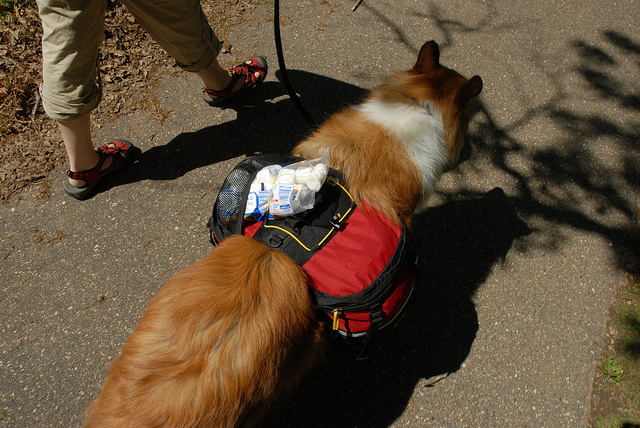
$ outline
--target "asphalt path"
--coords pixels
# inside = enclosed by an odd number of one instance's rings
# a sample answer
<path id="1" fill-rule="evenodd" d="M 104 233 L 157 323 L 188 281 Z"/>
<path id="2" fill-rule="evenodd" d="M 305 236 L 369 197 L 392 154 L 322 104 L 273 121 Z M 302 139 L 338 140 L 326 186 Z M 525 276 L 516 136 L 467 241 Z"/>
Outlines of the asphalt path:
<path id="1" fill-rule="evenodd" d="M 473 120 L 463 162 L 443 178 L 428 210 L 414 219 L 414 245 L 422 272 L 417 298 L 399 324 L 381 338 L 369 361 L 356 361 L 353 354 L 333 351 L 305 378 L 299 389 L 272 408 L 261 427 L 281 427 L 583 427 L 588 419 L 593 378 L 605 342 L 607 313 L 629 250 L 628 233 L 638 212 L 640 112 L 640 4 L 635 1 L 469 1 L 367 0 L 353 13 L 351 0 L 305 0 L 281 3 L 282 36 L 288 71 L 299 97 L 316 121 L 360 98 L 387 75 L 412 66 L 422 42 L 433 39 L 441 45 L 441 62 L 469 77 L 478 73 L 484 80 L 483 100 Z M 114 123 L 95 130 L 96 141 L 124 136 L 141 148 L 135 162 L 116 176 L 104 180 L 96 197 L 80 203 L 62 192 L 64 170 L 57 171 L 52 197 L 40 201 L 27 193 L 0 208 L 0 427 L 79 427 L 84 408 L 97 394 L 108 367 L 144 312 L 145 306 L 170 276 L 211 251 L 206 225 L 218 189 L 229 170 L 245 156 L 255 153 L 286 153 L 311 130 L 294 108 L 280 80 L 272 31 L 272 5 L 247 4 L 248 20 L 224 36 L 237 48 L 228 65 L 255 54 L 266 56 L 271 67 L 266 84 L 231 108 L 214 110 L 200 100 L 198 79 L 186 73 L 162 81 L 154 92 L 160 109 L 119 117 Z"/>

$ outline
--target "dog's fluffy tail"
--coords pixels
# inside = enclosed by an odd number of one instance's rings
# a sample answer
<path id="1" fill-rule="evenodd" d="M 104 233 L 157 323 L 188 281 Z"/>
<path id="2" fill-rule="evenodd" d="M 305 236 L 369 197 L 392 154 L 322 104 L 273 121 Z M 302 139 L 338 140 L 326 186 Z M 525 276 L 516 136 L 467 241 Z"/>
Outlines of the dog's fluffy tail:
<path id="1" fill-rule="evenodd" d="M 313 361 L 321 344 L 321 327 L 315 316 L 315 309 L 310 298 L 305 272 L 288 257 L 244 236 L 234 236 L 227 239 L 206 257 L 175 275 L 150 303 L 140 323 L 109 370 L 101 395 L 89 408 L 86 426 L 171 426 L 175 427 L 212 426 L 222 427 L 249 426 L 258 419 L 283 388 L 294 386 Z"/>

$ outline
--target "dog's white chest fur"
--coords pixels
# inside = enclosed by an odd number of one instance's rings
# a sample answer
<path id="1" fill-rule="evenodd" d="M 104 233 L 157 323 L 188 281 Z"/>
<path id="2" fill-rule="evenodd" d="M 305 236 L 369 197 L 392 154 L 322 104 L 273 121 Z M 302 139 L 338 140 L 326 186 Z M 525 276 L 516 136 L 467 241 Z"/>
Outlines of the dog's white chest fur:
<path id="1" fill-rule="evenodd" d="M 441 112 L 433 106 L 431 102 L 426 102 L 422 105 L 393 102 L 385 102 L 377 100 L 369 100 L 355 108 L 370 120 L 382 126 L 397 136 L 419 169 L 423 185 L 423 204 L 434 191 L 436 182 L 451 160 L 446 148 L 446 143 L 444 139 L 444 130 Z M 419 203 L 418 210 L 422 208 Z"/>

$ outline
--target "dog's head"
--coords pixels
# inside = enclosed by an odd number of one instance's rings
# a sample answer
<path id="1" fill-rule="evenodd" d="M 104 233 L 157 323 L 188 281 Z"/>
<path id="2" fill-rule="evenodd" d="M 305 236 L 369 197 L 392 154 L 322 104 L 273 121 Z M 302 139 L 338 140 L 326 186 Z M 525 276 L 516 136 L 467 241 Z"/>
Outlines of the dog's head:
<path id="1" fill-rule="evenodd" d="M 452 165 L 456 164 L 464 144 L 464 138 L 468 129 L 470 103 L 481 93 L 483 85 L 482 79 L 478 76 L 467 79 L 454 70 L 441 65 L 439 60 L 440 52 L 436 41 L 429 41 L 422 46 L 415 64 L 412 69 L 396 76 L 385 84 L 379 94 L 384 98 L 407 102 L 413 102 L 438 114 L 442 115 L 446 142 Z"/>

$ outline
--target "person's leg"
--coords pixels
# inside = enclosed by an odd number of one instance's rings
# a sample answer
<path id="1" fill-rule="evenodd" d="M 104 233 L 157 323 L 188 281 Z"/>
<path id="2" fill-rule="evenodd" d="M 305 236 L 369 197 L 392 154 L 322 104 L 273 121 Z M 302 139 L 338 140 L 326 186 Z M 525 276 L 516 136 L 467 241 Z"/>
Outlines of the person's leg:
<path id="1" fill-rule="evenodd" d="M 57 121 L 58 127 L 61 133 L 69 159 L 69 170 L 72 172 L 78 172 L 87 171 L 100 166 L 100 171 L 106 170 L 111 166 L 114 159 L 113 155 L 106 156 L 104 161 L 99 165 L 100 159 L 100 155 L 92 143 L 90 119 L 90 114 L 68 121 Z M 80 179 L 76 179 L 70 176 L 68 180 L 70 185 L 76 187 L 84 187 L 88 184 L 86 180 Z M 128 155 L 128 151 L 121 151 L 122 159 L 126 159 Z"/>
<path id="2" fill-rule="evenodd" d="M 104 16 L 107 0 L 71 0 L 62 2 L 55 0 L 37 0 L 43 28 L 42 45 L 43 67 L 43 81 L 41 92 L 44 109 L 51 118 L 58 121 L 67 121 L 86 115 L 96 108 L 101 98 L 100 88 L 97 82 L 97 63 L 98 51 L 104 40 Z"/>
<path id="3" fill-rule="evenodd" d="M 204 87 L 217 91 L 225 88 L 231 83 L 232 77 L 228 70 L 222 68 L 216 59 L 214 59 L 210 66 L 205 69 L 195 72 L 203 82 Z"/>
<path id="4" fill-rule="evenodd" d="M 122 0 L 122 2 L 132 14 L 147 33 L 175 60 L 177 65 L 186 71 L 197 72 L 204 70 L 211 66 L 221 49 L 221 43 L 209 25 L 199 0 Z"/>
<path id="5" fill-rule="evenodd" d="M 103 41 L 104 15 L 107 1 L 97 0 L 76 0 L 63 3 L 46 0 L 38 0 L 39 11 L 43 26 L 43 84 L 41 88 L 44 108 L 48 115 L 57 122 L 67 153 L 70 171 L 84 171 L 97 167 L 101 157 L 96 151 L 92 143 L 90 113 L 99 104 L 101 97 L 100 88 L 97 82 L 97 60 L 98 50 Z M 84 180 L 69 178 L 69 184 L 76 187 L 81 187 L 87 184 Z M 107 169 L 111 164 L 113 159 L 110 155 L 102 164 L 101 169 Z"/>
<path id="6" fill-rule="evenodd" d="M 244 63 L 230 70 L 224 69 L 219 65 L 217 58 L 207 69 L 196 72 L 204 84 L 203 95 L 212 99 L 223 97 L 242 92 L 247 88 L 252 88 L 262 82 L 266 75 L 266 62 L 263 58 L 257 57 L 251 59 Z M 253 76 L 246 76 L 247 72 L 253 74 Z M 247 67 L 247 62 L 252 64 Z"/>
<path id="7" fill-rule="evenodd" d="M 94 147 L 92 141 L 90 125 L 90 114 L 85 115 L 68 121 L 57 121 L 67 153 L 69 160 L 69 171 L 83 171 L 88 170 L 96 166 L 99 161 L 99 156 Z M 86 184 L 82 181 L 69 178 L 69 183 L 73 186 L 80 187 Z"/>
<path id="8" fill-rule="evenodd" d="M 263 81 L 266 74 L 266 61 L 262 70 L 255 67 L 250 69 L 245 66 L 243 70 L 254 75 L 248 78 L 233 79 L 233 74 L 219 65 L 217 58 L 221 47 L 221 43 L 209 25 L 199 0 L 171 0 L 171 2 L 142 0 L 121 0 L 140 24 L 167 53 L 174 58 L 178 66 L 187 71 L 195 72 L 203 82 L 205 88 L 214 92 L 228 89 L 230 93 L 245 89 L 247 85 L 254 86 Z M 210 96 L 215 99 L 215 94 Z M 229 88 L 232 81 L 233 85 Z"/>

